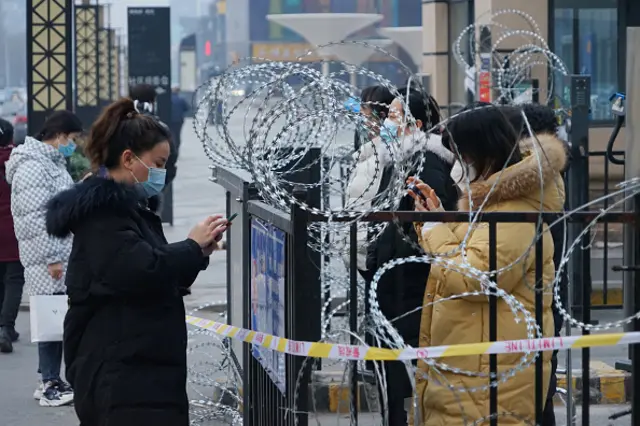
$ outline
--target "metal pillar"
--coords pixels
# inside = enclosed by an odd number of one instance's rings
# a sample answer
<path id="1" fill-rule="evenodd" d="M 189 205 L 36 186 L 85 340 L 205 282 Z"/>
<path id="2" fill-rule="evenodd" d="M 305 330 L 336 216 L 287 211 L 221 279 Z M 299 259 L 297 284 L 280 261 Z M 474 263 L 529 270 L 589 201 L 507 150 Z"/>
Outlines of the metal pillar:
<path id="1" fill-rule="evenodd" d="M 109 104 L 112 99 L 111 90 L 112 86 L 111 79 L 111 61 L 110 30 L 102 27 L 98 29 L 98 46 L 99 80 L 99 102 L 102 108 L 103 107 Z"/>
<path id="2" fill-rule="evenodd" d="M 589 117 L 591 80 L 590 76 L 576 75 L 567 76 L 571 90 L 571 109 L 572 113 L 570 137 L 571 145 L 571 162 L 568 174 L 568 193 L 567 203 L 570 210 L 583 206 L 589 201 Z M 584 313 L 584 295 L 590 291 L 591 282 L 589 270 L 585 265 L 590 265 L 590 250 L 577 249 L 572 254 L 572 258 L 569 264 L 569 271 L 571 291 L 572 296 L 570 302 L 573 308 L 573 315 L 578 317 Z M 573 243 L 584 228 L 584 224 L 569 224 L 569 241 Z M 588 246 L 588 235 L 581 245 Z"/>
<path id="3" fill-rule="evenodd" d="M 100 108 L 98 100 L 99 77 L 97 48 L 98 40 L 98 6 L 84 4 L 75 6 L 74 15 L 75 19 L 75 46 L 76 50 L 75 61 L 75 77 L 76 81 L 75 102 L 75 111 L 85 127 L 89 127 L 99 114 Z"/>
<path id="4" fill-rule="evenodd" d="M 61 110 L 73 110 L 72 79 L 72 20 L 73 0 L 27 0 L 27 84 L 28 132 L 32 135 L 40 131 L 47 117 L 52 111 Z"/>
<path id="5" fill-rule="evenodd" d="M 119 59 L 119 51 L 120 47 L 118 44 L 118 38 L 114 29 L 109 29 L 110 53 L 110 60 L 109 64 L 110 68 L 110 81 L 111 85 L 110 94 L 110 98 L 114 101 L 118 99 L 120 94 L 120 77 L 119 68 L 120 64 Z"/>
<path id="6" fill-rule="evenodd" d="M 106 20 L 106 7 L 100 4 L 98 11 L 98 47 L 97 45 L 99 79 L 98 92 L 99 103 L 101 108 L 109 104 L 112 100 L 111 91 L 111 78 L 110 61 L 111 57 L 110 34 L 109 29 L 105 27 Z"/>

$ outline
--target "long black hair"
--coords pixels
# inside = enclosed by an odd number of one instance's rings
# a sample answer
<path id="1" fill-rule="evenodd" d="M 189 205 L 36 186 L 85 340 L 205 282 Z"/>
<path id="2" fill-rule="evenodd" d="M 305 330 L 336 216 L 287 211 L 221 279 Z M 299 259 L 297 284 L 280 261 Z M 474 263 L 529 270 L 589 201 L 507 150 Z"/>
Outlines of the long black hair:
<path id="1" fill-rule="evenodd" d="M 516 129 L 508 118 L 511 112 L 507 113 L 506 109 L 511 107 L 489 105 L 470 110 L 454 117 L 447 124 L 443 134 L 443 142 L 453 153 L 458 153 L 467 164 L 473 164 L 478 173 L 476 180 L 482 177 L 487 177 L 499 171 L 520 161 L 522 157 L 518 145 L 521 133 L 521 128 Z"/>
<path id="2" fill-rule="evenodd" d="M 521 136 L 524 137 L 530 136 L 521 113 L 525 114 L 533 133 L 538 134 L 556 134 L 558 127 L 558 122 L 555 112 L 551 107 L 544 105 L 530 103 L 532 104 L 525 104 L 515 108 L 509 108 L 508 112 L 512 125 L 517 129 L 522 128 Z"/>
<path id="3" fill-rule="evenodd" d="M 435 99 L 430 95 L 414 89 L 410 89 L 408 101 L 408 107 L 411 114 L 415 120 L 419 120 L 423 123 L 421 131 L 428 132 L 434 126 L 441 121 L 441 113 L 439 105 Z M 406 100 L 407 88 L 402 88 L 398 90 L 404 102 Z"/>

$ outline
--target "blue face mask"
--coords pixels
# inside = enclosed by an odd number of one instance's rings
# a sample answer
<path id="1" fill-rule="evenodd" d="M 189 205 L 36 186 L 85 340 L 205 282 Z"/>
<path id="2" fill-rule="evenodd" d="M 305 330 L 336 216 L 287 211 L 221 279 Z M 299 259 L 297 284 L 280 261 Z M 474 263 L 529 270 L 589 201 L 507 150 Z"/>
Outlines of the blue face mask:
<path id="1" fill-rule="evenodd" d="M 393 142 L 397 137 L 399 125 L 393 121 L 388 118 L 386 118 L 380 130 L 380 136 L 383 141 L 387 143 Z"/>
<path id="2" fill-rule="evenodd" d="M 58 151 L 66 158 L 71 157 L 75 151 L 77 147 L 77 146 L 73 141 L 69 139 L 66 145 L 62 145 L 62 144 L 58 145 Z"/>
<path id="3" fill-rule="evenodd" d="M 146 167 L 149 171 L 147 180 L 143 182 L 137 182 L 138 186 L 142 188 L 147 198 L 150 198 L 161 193 L 164 188 L 166 179 L 166 170 L 158 168 L 150 167 L 148 166 L 138 158 L 138 161 Z"/>

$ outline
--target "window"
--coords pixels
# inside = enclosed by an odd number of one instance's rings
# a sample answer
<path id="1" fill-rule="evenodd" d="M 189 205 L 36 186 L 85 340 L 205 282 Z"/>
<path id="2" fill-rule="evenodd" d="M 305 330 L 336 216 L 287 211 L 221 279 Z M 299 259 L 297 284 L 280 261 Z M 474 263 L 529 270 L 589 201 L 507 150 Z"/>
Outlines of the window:
<path id="1" fill-rule="evenodd" d="M 608 121 L 612 119 L 610 108 L 609 98 L 614 92 L 624 90 L 619 67 L 619 43 L 618 0 L 555 0 L 554 5 L 553 39 L 551 49 L 564 61 L 569 73 L 591 75 L 591 108 L 593 121 Z M 569 89 L 561 75 L 556 72 L 554 80 L 554 93 L 557 98 L 557 104 L 568 105 Z"/>

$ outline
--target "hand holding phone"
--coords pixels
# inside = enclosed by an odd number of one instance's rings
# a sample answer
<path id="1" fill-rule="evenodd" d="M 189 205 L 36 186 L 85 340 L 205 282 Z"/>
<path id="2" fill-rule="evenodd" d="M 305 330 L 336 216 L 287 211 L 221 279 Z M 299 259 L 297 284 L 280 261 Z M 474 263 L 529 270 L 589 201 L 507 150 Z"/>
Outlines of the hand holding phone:
<path id="1" fill-rule="evenodd" d="M 416 202 L 416 210 L 429 211 L 441 210 L 442 208 L 440 201 L 435 192 L 430 186 L 424 183 L 419 179 L 415 177 L 409 177 L 407 180 L 407 187 L 409 194 L 413 197 Z"/>

